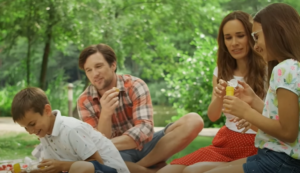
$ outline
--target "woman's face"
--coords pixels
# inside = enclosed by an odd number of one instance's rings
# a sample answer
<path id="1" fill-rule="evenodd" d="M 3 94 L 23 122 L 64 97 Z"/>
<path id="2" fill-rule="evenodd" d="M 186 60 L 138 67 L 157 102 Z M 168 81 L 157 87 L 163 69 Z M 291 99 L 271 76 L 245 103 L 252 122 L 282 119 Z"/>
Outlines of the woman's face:
<path id="1" fill-rule="evenodd" d="M 232 57 L 237 60 L 240 59 L 246 58 L 248 54 L 249 50 L 248 38 L 244 27 L 242 23 L 239 20 L 235 19 L 236 20 L 231 20 L 226 23 L 223 28 L 223 32 L 225 45 L 227 48 Z"/>

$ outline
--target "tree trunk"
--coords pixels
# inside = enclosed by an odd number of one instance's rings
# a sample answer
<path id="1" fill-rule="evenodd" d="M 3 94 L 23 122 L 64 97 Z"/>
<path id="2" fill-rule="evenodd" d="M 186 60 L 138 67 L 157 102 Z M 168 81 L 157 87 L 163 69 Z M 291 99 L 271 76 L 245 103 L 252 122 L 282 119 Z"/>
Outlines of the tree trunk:
<path id="1" fill-rule="evenodd" d="M 53 8 L 54 8 L 52 4 L 50 5 L 50 9 L 48 13 L 49 15 L 49 21 L 46 32 L 46 39 L 43 56 L 42 65 L 40 76 L 40 82 L 39 80 L 40 87 L 41 89 L 46 90 L 46 80 L 47 68 L 48 60 L 50 52 L 50 48 L 52 37 L 52 28 L 54 25 L 54 13 Z"/>
<path id="2" fill-rule="evenodd" d="M 46 41 L 44 49 L 43 59 L 42 62 L 42 66 L 40 76 L 40 88 L 44 90 L 46 89 L 46 78 L 47 68 L 48 60 L 50 52 L 50 48 L 52 35 L 52 31 L 51 28 L 47 28 L 49 29 L 47 34 Z"/>
<path id="3" fill-rule="evenodd" d="M 30 63 L 31 49 L 31 41 L 30 36 L 28 36 L 28 40 L 27 53 L 26 63 L 27 71 L 27 86 L 30 86 Z"/>

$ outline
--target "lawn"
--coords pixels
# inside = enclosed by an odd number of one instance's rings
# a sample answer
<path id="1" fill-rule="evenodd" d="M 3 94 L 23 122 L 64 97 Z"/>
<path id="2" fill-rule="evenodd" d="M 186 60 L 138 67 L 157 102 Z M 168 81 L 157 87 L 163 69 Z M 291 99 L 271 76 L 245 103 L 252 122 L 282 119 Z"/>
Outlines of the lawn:
<path id="1" fill-rule="evenodd" d="M 20 159 L 25 158 L 25 156 L 31 156 L 31 153 L 35 145 L 37 145 L 39 142 L 36 136 L 27 134 L 25 133 L 5 133 L 0 135 L 0 162 L 1 160 L 5 160 Z M 168 161 L 169 162 L 174 159 L 177 158 L 184 156 L 198 149 L 199 148 L 210 145 L 212 140 L 212 137 L 203 137 L 199 136 L 187 147 L 185 149 L 171 157 Z"/>
<path id="2" fill-rule="evenodd" d="M 26 157 L 24 156 L 31 156 L 31 153 L 34 148 L 35 145 L 39 144 L 39 141 L 36 136 L 27 134 L 28 133 L 5 133 L 0 135 L 0 161 L 3 160 L 22 159 Z"/>

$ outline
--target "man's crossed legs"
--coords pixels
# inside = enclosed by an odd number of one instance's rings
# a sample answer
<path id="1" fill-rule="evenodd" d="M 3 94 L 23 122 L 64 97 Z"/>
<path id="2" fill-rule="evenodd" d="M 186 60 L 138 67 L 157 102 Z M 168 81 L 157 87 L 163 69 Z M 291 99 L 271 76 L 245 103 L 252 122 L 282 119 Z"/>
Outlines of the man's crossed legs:
<path id="1" fill-rule="evenodd" d="M 194 113 L 190 113 L 180 118 L 178 121 L 173 123 L 166 126 L 165 129 L 154 133 L 153 138 L 151 141 L 144 145 L 143 149 L 141 151 L 133 149 L 129 150 L 120 151 L 121 155 L 128 167 L 131 173 L 155 173 L 159 168 L 158 163 L 164 162 L 173 155 L 185 148 L 189 144 L 197 137 L 199 133 L 203 128 L 204 124 L 202 118 L 198 114 Z"/>

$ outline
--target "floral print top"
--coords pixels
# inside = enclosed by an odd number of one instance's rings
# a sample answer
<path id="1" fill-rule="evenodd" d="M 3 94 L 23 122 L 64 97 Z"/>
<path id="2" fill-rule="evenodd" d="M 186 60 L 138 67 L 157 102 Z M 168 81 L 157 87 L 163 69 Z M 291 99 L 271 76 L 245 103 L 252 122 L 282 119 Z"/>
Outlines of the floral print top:
<path id="1" fill-rule="evenodd" d="M 275 91 L 279 88 L 283 88 L 288 90 L 294 93 L 298 96 L 298 102 L 300 106 L 300 101 L 299 97 L 300 93 L 300 62 L 290 59 L 287 60 L 283 61 L 276 66 L 274 68 L 272 72 L 268 92 L 266 97 L 265 104 L 263 111 L 263 116 L 267 117 L 272 119 L 279 120 L 278 111 L 278 99 Z M 255 146 L 259 148 L 267 148 L 271 150 L 279 152 L 283 152 L 287 154 L 296 159 L 300 159 L 300 133 L 297 138 L 293 143 L 288 143 L 281 141 L 276 138 L 269 135 L 258 129 L 255 140 Z M 299 130 L 300 132 L 300 125 Z"/>

